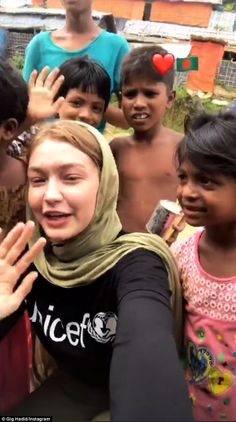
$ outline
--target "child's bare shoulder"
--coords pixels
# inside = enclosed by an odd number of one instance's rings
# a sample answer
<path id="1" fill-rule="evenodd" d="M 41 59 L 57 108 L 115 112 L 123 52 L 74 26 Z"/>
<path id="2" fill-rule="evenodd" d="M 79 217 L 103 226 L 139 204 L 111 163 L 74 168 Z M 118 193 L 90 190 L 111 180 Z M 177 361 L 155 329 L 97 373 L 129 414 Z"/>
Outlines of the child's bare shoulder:
<path id="1" fill-rule="evenodd" d="M 111 142 L 109 144 L 113 153 L 114 154 L 115 154 L 121 150 L 122 150 L 127 147 L 131 145 L 132 143 L 132 136 L 122 136 L 124 137 L 119 137 L 113 138 Z"/>
<path id="2" fill-rule="evenodd" d="M 163 130 L 163 136 L 165 139 L 165 141 L 168 141 L 173 144 L 173 142 L 176 146 L 182 140 L 184 135 L 181 133 L 175 131 L 169 128 L 164 127 Z"/>

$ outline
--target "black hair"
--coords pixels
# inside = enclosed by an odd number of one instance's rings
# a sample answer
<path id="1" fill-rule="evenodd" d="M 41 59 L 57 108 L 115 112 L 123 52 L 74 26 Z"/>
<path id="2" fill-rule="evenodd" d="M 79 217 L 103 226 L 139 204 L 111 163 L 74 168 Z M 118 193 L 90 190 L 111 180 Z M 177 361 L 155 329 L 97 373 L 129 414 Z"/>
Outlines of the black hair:
<path id="1" fill-rule="evenodd" d="M 183 161 L 188 160 L 202 172 L 213 174 L 221 174 L 236 179 L 236 115 L 231 112 L 225 112 L 213 115 L 202 113 L 191 121 L 189 117 L 185 123 L 185 135 L 177 149 L 177 165 L 179 166 Z"/>
<path id="2" fill-rule="evenodd" d="M 95 93 L 99 97 L 105 101 L 105 110 L 108 105 L 110 100 L 111 88 L 111 83 L 109 75 L 103 67 L 95 61 L 86 56 L 81 58 L 71 59 L 66 61 L 59 67 L 60 71 L 59 75 L 63 75 L 65 78 L 64 82 L 56 95 L 56 99 L 61 96 L 65 97 L 70 89 L 79 89 L 83 92 Z"/>
<path id="3" fill-rule="evenodd" d="M 174 66 L 167 72 L 164 74 L 160 73 L 155 67 L 153 63 L 153 57 L 155 54 L 159 54 L 163 56 L 167 54 L 167 50 L 166 50 L 159 46 L 155 46 L 146 46 L 138 48 L 134 48 L 125 58 L 122 63 L 121 72 L 121 84 L 124 85 L 128 84 L 133 78 L 143 76 L 141 77 L 147 78 L 155 82 L 163 82 L 171 92 L 173 89 L 175 75 L 175 71 Z"/>
<path id="4" fill-rule="evenodd" d="M 1 58 L 0 59 L 0 95 L 1 99 L 0 106 L 0 124 L 7 120 L 11 118 L 15 118 L 20 125 L 26 118 L 28 104 L 29 100 L 28 91 L 28 87 L 26 83 L 23 79 L 19 72 L 11 66 L 8 62 Z"/>

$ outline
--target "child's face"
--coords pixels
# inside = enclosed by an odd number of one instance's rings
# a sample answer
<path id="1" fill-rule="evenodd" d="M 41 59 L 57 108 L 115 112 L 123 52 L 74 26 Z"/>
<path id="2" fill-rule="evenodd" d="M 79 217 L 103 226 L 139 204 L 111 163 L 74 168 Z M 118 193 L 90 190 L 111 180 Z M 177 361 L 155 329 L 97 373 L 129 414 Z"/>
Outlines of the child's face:
<path id="1" fill-rule="evenodd" d="M 210 226 L 234 223 L 236 222 L 236 181 L 233 179 L 220 174 L 221 175 L 208 174 L 204 173 L 193 165 L 191 162 L 186 160 L 181 165 L 178 170 L 179 184 L 177 192 L 177 196 L 181 206 L 182 206 L 185 217 L 187 223 L 193 226 Z"/>
<path id="2" fill-rule="evenodd" d="M 60 119 L 64 119 L 77 120 L 82 121 L 96 128 L 98 127 L 103 117 L 105 109 L 105 101 L 96 94 L 95 93 L 83 92 L 79 89 L 76 88 L 69 90 L 61 107 L 59 111 L 59 115 Z"/>
<path id="3" fill-rule="evenodd" d="M 147 78 L 146 79 L 140 78 L 135 78 L 122 86 L 122 109 L 127 120 L 131 127 L 136 131 L 147 131 L 162 123 L 162 122 L 166 109 L 171 107 L 174 99 L 174 92 L 168 92 L 167 86 L 162 82 L 154 82 Z"/>

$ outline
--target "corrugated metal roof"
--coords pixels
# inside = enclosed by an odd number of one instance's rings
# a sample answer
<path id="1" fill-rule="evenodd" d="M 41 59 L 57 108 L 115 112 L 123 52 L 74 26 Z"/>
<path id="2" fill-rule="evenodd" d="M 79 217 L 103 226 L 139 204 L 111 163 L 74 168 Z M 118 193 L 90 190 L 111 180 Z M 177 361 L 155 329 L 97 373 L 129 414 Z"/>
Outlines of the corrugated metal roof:
<path id="1" fill-rule="evenodd" d="M 9 7 L 16 8 L 25 6 L 29 6 L 32 5 L 32 1 L 30 0 L 0 0 L 0 7 Z"/>
<path id="2" fill-rule="evenodd" d="M 1 13 L 0 9 L 0 26 L 5 28 L 26 29 L 31 29 L 35 28 L 36 29 L 53 30 L 58 28 L 63 25 L 65 19 L 64 14 L 59 14 L 55 16 L 47 15 L 45 13 L 41 14 L 39 13 L 35 14 L 31 14 L 25 13 L 21 8 L 18 13 L 11 13 L 13 12 L 5 13 Z"/>
<path id="3" fill-rule="evenodd" d="M 124 34 L 128 39 L 129 35 L 136 35 L 142 37 L 148 36 L 149 37 L 158 37 L 172 39 L 186 40 L 190 40 L 192 35 L 196 35 L 208 38 L 210 37 L 213 38 L 223 39 L 231 45 L 236 45 L 236 32 L 229 31 L 217 30 L 213 28 L 204 28 L 194 27 L 163 23 L 144 21 L 127 21 L 123 30 Z"/>
<path id="4" fill-rule="evenodd" d="M 188 2 L 203 3 L 217 4 L 221 4 L 224 2 L 221 0 L 183 0 L 181 1 Z M 179 0 L 174 0 L 177 1 Z"/>
<path id="5" fill-rule="evenodd" d="M 208 29 L 212 29 L 228 31 L 233 31 L 234 24 L 235 20 L 235 13 L 231 12 L 227 12 L 213 11 L 209 22 Z"/>
<path id="6" fill-rule="evenodd" d="M 51 31 L 60 27 L 64 24 L 65 18 L 65 11 L 62 9 L 57 9 L 31 8 L 27 8 L 23 7 L 21 8 L 0 8 L 0 27 L 6 28 L 29 29 L 39 29 Z M 93 18 L 98 24 L 106 14 L 99 12 L 93 12 Z"/>

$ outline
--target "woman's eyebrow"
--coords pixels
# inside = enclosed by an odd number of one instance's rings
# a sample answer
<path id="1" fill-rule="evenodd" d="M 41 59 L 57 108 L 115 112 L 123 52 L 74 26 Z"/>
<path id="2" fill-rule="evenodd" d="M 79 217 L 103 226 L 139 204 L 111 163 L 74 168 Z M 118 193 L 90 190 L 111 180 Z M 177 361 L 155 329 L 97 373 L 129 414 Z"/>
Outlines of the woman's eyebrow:
<path id="1" fill-rule="evenodd" d="M 59 162 L 56 166 L 66 170 L 67 169 L 73 167 L 79 167 L 83 169 L 86 169 L 85 165 L 84 165 L 81 163 L 75 163 L 71 162 L 73 163 L 60 164 Z M 29 166 L 28 171 L 33 171 L 39 173 L 43 173 L 44 171 L 45 170 L 41 167 L 33 166 Z"/>

